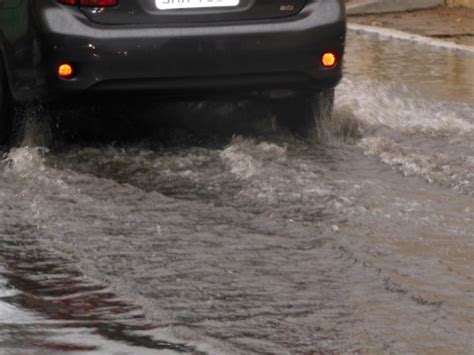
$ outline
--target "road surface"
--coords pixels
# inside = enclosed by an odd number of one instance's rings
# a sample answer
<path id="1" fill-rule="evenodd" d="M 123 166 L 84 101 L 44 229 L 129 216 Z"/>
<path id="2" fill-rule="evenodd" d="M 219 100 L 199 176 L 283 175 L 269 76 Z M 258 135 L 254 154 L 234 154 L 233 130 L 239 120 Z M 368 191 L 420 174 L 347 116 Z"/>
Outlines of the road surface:
<path id="1" fill-rule="evenodd" d="M 313 139 L 300 140 L 272 127 L 267 108 L 246 102 L 169 104 L 158 108 L 154 105 L 138 110 L 117 102 L 118 110 L 102 124 L 92 117 L 66 112 L 63 124 L 68 118 L 96 126 L 87 143 L 76 138 L 84 132 L 65 129 L 51 149 L 51 136 L 40 123 L 45 113 L 35 108 L 29 111 L 21 146 L 6 152 L 0 171 L 0 352 L 4 354 L 48 354 L 52 353 L 117 354 L 199 353 L 206 354 L 474 353 L 474 310 L 474 57 L 395 41 L 382 41 L 355 35 L 349 37 L 344 80 L 338 88 L 334 118 Z M 132 141 L 122 139 L 130 133 Z"/>

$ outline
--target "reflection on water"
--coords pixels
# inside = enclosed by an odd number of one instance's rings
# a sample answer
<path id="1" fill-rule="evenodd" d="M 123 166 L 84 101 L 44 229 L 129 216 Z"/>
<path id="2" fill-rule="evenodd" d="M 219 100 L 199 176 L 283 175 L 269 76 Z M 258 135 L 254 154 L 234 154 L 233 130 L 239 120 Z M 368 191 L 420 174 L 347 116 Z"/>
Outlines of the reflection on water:
<path id="1" fill-rule="evenodd" d="M 17 354 L 41 350 L 45 353 L 79 351 L 103 353 L 105 348 L 110 353 L 116 351 L 123 353 L 135 352 L 155 354 L 159 350 L 168 353 L 196 353 L 191 347 L 156 339 L 157 331 L 145 318 L 141 310 L 118 299 L 103 286 L 86 279 L 64 260 L 48 251 L 39 249 L 35 240 L 35 230 L 14 229 L 0 233 L 0 346 L 2 354 Z"/>
<path id="2" fill-rule="evenodd" d="M 430 47 L 417 45 L 401 41 L 385 41 L 357 35 L 349 35 L 347 45 L 345 61 L 345 76 L 351 79 L 382 82 L 403 85 L 420 92 L 426 97 L 431 96 L 435 99 L 454 101 L 473 102 L 474 98 L 474 56 Z"/>

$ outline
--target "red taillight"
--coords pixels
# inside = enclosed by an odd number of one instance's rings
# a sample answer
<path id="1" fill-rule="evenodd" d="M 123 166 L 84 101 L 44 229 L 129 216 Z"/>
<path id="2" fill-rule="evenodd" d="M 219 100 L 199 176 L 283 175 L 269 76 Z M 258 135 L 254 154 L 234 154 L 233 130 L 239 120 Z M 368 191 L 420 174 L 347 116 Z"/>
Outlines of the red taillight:
<path id="1" fill-rule="evenodd" d="M 323 54 L 321 58 L 321 62 L 324 67 L 329 69 L 335 67 L 337 63 L 337 57 L 335 53 L 331 52 L 327 52 Z"/>
<path id="2" fill-rule="evenodd" d="M 72 65 L 66 63 L 59 66 L 58 65 L 57 73 L 60 78 L 65 79 L 72 79 L 75 73 L 74 69 L 72 66 Z"/>
<path id="3" fill-rule="evenodd" d="M 104 7 L 117 6 L 118 4 L 118 0 L 79 0 L 79 2 L 80 6 L 95 7 Z"/>
<path id="4" fill-rule="evenodd" d="M 78 1 L 77 3 L 77 0 L 58 0 L 59 3 L 66 5 L 77 5 Z"/>
<path id="5" fill-rule="evenodd" d="M 74 6 L 77 5 L 87 7 L 108 7 L 117 6 L 119 2 L 119 0 L 58 0 L 59 3 L 66 5 Z"/>

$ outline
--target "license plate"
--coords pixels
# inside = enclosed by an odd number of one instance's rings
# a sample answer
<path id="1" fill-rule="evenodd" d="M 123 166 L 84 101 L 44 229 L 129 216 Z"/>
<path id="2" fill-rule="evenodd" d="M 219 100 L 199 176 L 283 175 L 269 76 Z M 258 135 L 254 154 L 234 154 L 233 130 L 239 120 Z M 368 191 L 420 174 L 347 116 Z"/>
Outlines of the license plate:
<path id="1" fill-rule="evenodd" d="M 156 7 L 161 10 L 186 9 L 206 8 L 229 7 L 234 7 L 239 6 L 240 0 L 156 0 Z"/>

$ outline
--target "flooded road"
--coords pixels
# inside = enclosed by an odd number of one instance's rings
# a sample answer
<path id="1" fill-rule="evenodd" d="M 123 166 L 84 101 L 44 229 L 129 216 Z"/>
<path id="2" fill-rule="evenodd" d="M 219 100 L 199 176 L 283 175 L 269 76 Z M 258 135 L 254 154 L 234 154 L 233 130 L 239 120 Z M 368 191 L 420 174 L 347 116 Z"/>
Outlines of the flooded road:
<path id="1" fill-rule="evenodd" d="M 141 143 L 125 143 L 108 128 L 110 135 L 84 143 L 55 144 L 49 149 L 40 146 L 49 136 L 40 125 L 28 122 L 22 146 L 6 152 L 0 171 L 0 352 L 8 354 L 51 353 L 165 354 L 174 353 L 211 354 L 474 353 L 474 309 L 474 57 L 395 41 L 380 42 L 369 37 L 349 36 L 345 78 L 337 90 L 335 117 L 318 138 L 301 140 L 273 129 L 265 107 L 252 108 L 248 103 L 170 104 L 164 108 L 144 110 L 142 127 L 136 128 L 129 116 L 112 118 L 142 136 Z M 34 110 L 28 114 L 34 118 L 42 114 Z"/>

